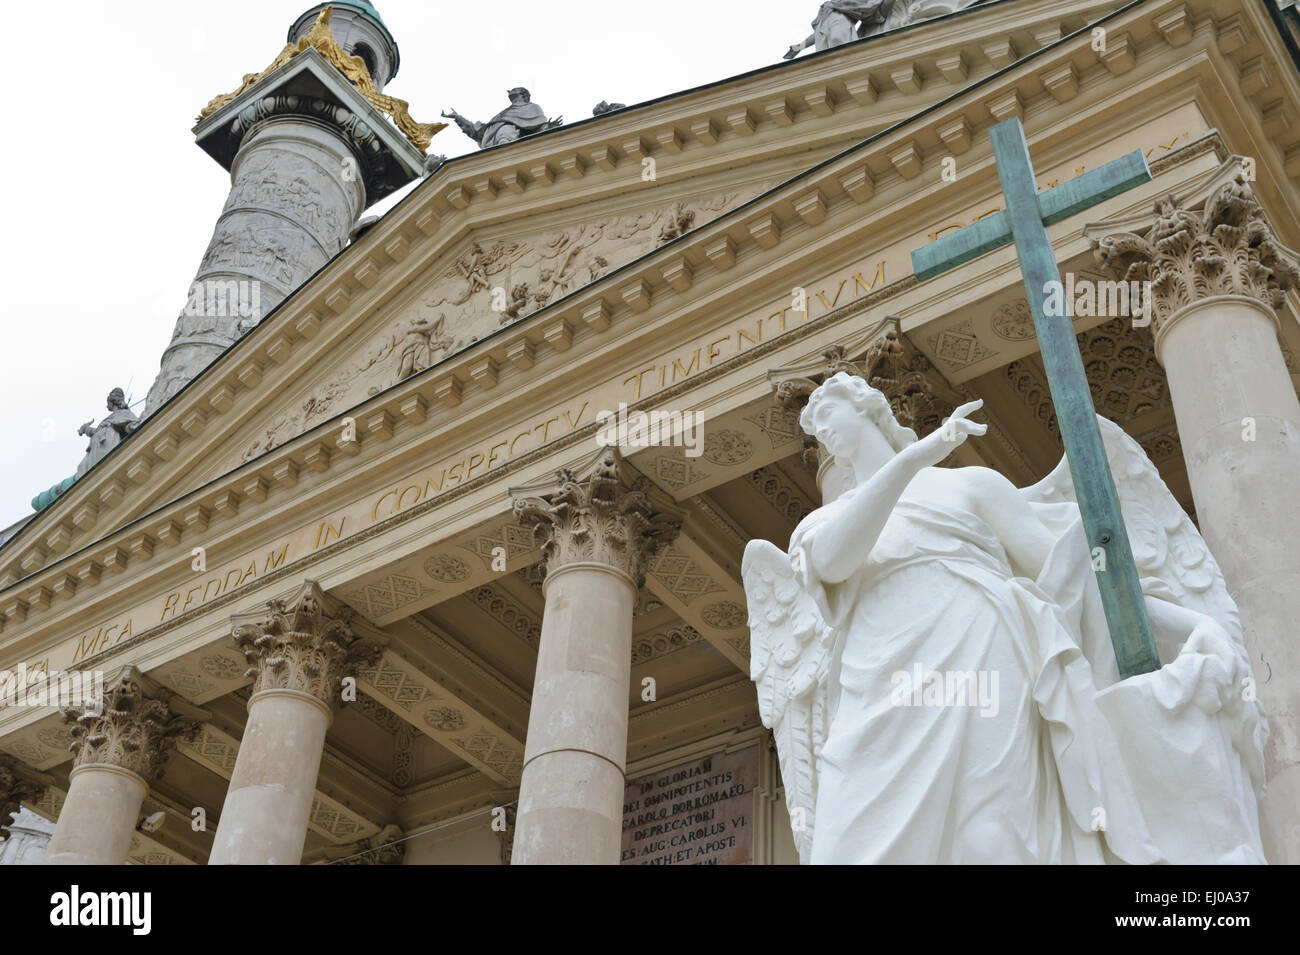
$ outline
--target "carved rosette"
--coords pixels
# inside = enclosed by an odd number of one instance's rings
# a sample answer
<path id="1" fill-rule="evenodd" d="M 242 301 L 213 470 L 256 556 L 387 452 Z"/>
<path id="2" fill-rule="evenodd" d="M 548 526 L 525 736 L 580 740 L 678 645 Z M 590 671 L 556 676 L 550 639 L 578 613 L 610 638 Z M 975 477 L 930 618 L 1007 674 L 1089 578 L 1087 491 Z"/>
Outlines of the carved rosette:
<path id="1" fill-rule="evenodd" d="M 778 402 L 787 410 L 799 413 L 806 406 L 810 395 L 827 379 L 840 371 L 862 379 L 884 394 L 900 424 L 914 430 L 920 438 L 938 428 L 956 407 L 956 397 L 929 360 L 909 344 L 899 329 L 897 319 L 890 318 L 856 341 L 826 349 L 819 360 L 803 365 L 770 371 L 768 376 Z M 806 436 L 804 460 L 813 469 L 820 465 L 822 451 L 814 438 Z"/>
<path id="2" fill-rule="evenodd" d="M 0 837 L 9 838 L 9 829 L 23 802 L 37 802 L 41 797 L 45 788 L 37 775 L 22 768 L 18 761 L 4 754 L 0 754 Z"/>
<path id="3" fill-rule="evenodd" d="M 540 541 L 548 574 L 572 563 L 592 562 L 611 566 L 627 574 L 640 588 L 644 581 L 646 562 L 676 537 L 681 527 L 681 516 L 665 503 L 652 499 L 653 485 L 645 476 L 633 476 L 616 449 L 606 448 L 581 473 L 566 469 L 558 470 L 556 480 L 548 486 L 512 489 L 515 516 L 522 525 L 530 528 Z"/>
<path id="4" fill-rule="evenodd" d="M 95 764 L 107 764 L 132 772 L 148 782 L 159 777 L 177 742 L 194 740 L 208 714 L 151 680 L 134 667 L 125 667 L 118 676 L 106 684 L 101 706 L 95 709 L 65 708 L 62 712 L 65 720 L 71 724 L 69 750 L 74 754 L 74 767 Z"/>
<path id="5" fill-rule="evenodd" d="M 339 702 L 342 680 L 355 676 L 359 667 L 375 666 L 382 651 L 379 642 L 356 635 L 351 627 L 352 611 L 329 600 L 315 581 L 307 581 L 292 598 L 268 601 L 266 611 L 235 616 L 232 621 L 234 639 L 250 667 L 244 675 L 254 677 L 253 694 L 271 690 L 291 690 L 306 693 L 330 707 Z"/>
<path id="6" fill-rule="evenodd" d="M 1154 223 L 1145 235 L 1124 232 L 1092 238 L 1096 260 L 1131 282 L 1151 282 L 1153 294 L 1153 331 L 1158 332 L 1178 310 L 1209 296 L 1236 295 L 1254 298 L 1276 309 L 1282 306 L 1287 291 L 1295 287 L 1300 278 L 1296 256 L 1277 241 L 1241 170 L 1235 176 L 1212 192 L 1199 213 L 1186 208 L 1187 200 L 1168 195 L 1156 201 Z"/>

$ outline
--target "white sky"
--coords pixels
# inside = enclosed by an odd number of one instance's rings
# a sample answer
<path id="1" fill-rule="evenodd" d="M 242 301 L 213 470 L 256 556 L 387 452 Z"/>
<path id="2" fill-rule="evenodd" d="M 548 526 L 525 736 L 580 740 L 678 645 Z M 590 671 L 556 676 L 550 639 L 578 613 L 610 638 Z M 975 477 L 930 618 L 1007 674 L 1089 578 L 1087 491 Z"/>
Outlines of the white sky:
<path id="1" fill-rule="evenodd" d="M 190 130 L 199 109 L 213 96 L 235 89 L 245 73 L 262 71 L 282 48 L 290 24 L 314 4 L 308 0 L 223 0 L 219 3 L 77 0 L 60 4 L 5 4 L 7 73 L 11 79 L 0 171 L 4 181 L 3 297 L 0 381 L 0 530 L 29 513 L 32 496 L 74 473 L 87 444 L 76 428 L 104 416 L 106 393 L 121 385 L 139 413 L 229 188 L 228 175 L 195 144 Z M 752 0 L 741 7 L 723 0 L 615 0 L 608 2 L 497 0 L 380 0 L 375 4 L 401 48 L 403 64 L 386 92 L 410 101 L 414 118 L 431 123 L 448 107 L 481 122 L 508 105 L 505 90 L 525 85 L 548 114 L 581 121 L 601 99 L 633 104 L 779 62 L 788 46 L 808 35 L 818 0 Z M 453 125 L 436 137 L 430 151 L 459 156 L 475 147 Z"/>

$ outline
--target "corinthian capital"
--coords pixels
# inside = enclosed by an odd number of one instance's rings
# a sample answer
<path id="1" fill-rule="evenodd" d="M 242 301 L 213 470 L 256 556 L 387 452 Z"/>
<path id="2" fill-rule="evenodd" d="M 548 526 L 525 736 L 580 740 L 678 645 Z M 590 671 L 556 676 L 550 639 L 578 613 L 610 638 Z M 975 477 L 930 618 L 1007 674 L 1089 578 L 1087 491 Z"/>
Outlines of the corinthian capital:
<path id="1" fill-rule="evenodd" d="M 309 694 L 330 707 L 339 702 L 342 679 L 355 676 L 358 667 L 374 665 L 383 649 L 378 641 L 358 636 L 352 628 L 352 611 L 328 598 L 315 581 L 306 581 L 293 597 L 268 601 L 265 610 L 232 617 L 233 638 L 250 666 L 245 675 L 255 677 L 253 693 L 271 690 L 291 690 Z"/>
<path id="2" fill-rule="evenodd" d="M 916 350 L 902 333 L 897 318 L 889 317 L 853 340 L 830 348 L 816 359 L 803 364 L 770 370 L 767 376 L 779 403 L 789 411 L 801 412 L 813 391 L 834 374 L 843 372 L 866 381 L 885 395 L 898 422 L 923 436 L 938 428 L 961 400 L 926 357 Z M 815 468 L 820 463 L 820 450 L 814 437 L 805 440 L 805 461 Z"/>
<path id="3" fill-rule="evenodd" d="M 1181 308 L 1211 296 L 1234 295 L 1250 297 L 1280 309 L 1286 293 L 1300 282 L 1300 257 L 1277 241 L 1245 176 L 1242 158 L 1232 157 L 1187 197 L 1168 195 L 1157 200 L 1150 226 L 1129 219 L 1088 225 L 1085 230 L 1099 263 L 1121 275 L 1125 281 L 1151 283 L 1153 329 L 1157 334 Z"/>
<path id="4" fill-rule="evenodd" d="M 40 799 L 46 786 L 51 781 L 49 777 L 29 770 L 12 757 L 0 753 L 0 837 L 8 838 L 9 834 L 9 826 L 13 824 L 15 815 L 20 809 L 23 802 L 35 802 Z"/>
<path id="5" fill-rule="evenodd" d="M 657 500 L 650 480 L 634 474 L 614 448 L 606 448 L 589 464 L 578 471 L 561 469 L 552 482 L 511 489 L 517 519 L 541 540 L 548 574 L 572 563 L 591 562 L 609 565 L 627 574 L 640 587 L 644 581 L 645 566 L 650 557 L 674 539 L 682 526 L 679 513 L 666 502 Z"/>
<path id="6" fill-rule="evenodd" d="M 128 666 L 106 684 L 101 704 L 96 709 L 66 708 L 62 711 L 66 721 L 71 723 L 69 750 L 74 753 L 74 767 L 90 764 L 108 764 L 130 771 L 147 781 L 159 777 L 178 740 L 193 740 L 209 715 L 147 677 L 134 667 Z"/>

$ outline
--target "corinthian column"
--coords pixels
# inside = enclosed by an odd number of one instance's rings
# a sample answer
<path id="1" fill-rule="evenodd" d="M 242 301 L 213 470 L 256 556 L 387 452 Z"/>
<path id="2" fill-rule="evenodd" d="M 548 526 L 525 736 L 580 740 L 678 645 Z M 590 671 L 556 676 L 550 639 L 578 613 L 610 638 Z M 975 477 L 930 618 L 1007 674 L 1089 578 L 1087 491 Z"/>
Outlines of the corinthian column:
<path id="1" fill-rule="evenodd" d="M 1300 651 L 1296 621 L 1300 619 L 1300 542 L 1293 533 L 1300 521 L 1300 405 L 1280 348 L 1278 311 L 1297 282 L 1296 255 L 1278 244 L 1234 157 L 1187 199 L 1167 197 L 1157 201 L 1154 221 L 1142 236 L 1103 224 L 1087 227 L 1100 261 L 1132 281 L 1151 282 L 1156 354 L 1166 371 L 1200 529 L 1220 565 L 1231 594 L 1240 608 L 1247 647 L 1272 732 L 1266 754 L 1268 791 L 1260 806 L 1266 851 L 1272 863 L 1300 863 Z"/>
<path id="2" fill-rule="evenodd" d="M 95 710 L 66 709 L 63 716 L 72 724 L 70 749 L 75 757 L 68 791 L 45 857 L 46 865 L 123 865 L 149 784 L 160 776 L 179 739 L 193 740 L 207 715 L 129 666 L 105 687 L 102 705 Z"/>
<path id="3" fill-rule="evenodd" d="M 358 666 L 374 664 L 381 650 L 377 642 L 357 637 L 350 627 L 350 612 L 329 600 L 314 581 L 307 581 L 291 599 L 270 601 L 265 611 L 235 616 L 232 621 L 234 639 L 250 666 L 248 674 L 255 677 L 245 728 L 215 838 L 209 864 L 298 864 L 302 857 L 325 739 L 345 677 L 355 677 Z"/>
<path id="4" fill-rule="evenodd" d="M 516 517 L 543 539 L 545 605 L 520 792 L 512 864 L 618 864 L 620 854 L 630 688 L 633 609 L 647 560 L 676 536 L 681 522 L 675 511 L 652 499 L 649 481 L 634 477 L 615 449 L 606 449 L 582 472 L 560 470 L 555 481 L 513 490 Z"/>

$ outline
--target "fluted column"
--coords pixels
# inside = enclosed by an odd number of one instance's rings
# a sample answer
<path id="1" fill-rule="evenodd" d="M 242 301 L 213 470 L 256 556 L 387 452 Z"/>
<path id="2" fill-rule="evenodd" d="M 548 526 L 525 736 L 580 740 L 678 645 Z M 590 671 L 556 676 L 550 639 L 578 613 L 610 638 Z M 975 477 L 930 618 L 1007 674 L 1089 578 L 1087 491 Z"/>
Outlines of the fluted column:
<path id="1" fill-rule="evenodd" d="M 373 665 L 382 649 L 376 642 L 356 636 L 350 625 L 350 612 L 331 601 L 314 581 L 307 581 L 292 598 L 270 601 L 264 611 L 236 616 L 232 619 L 234 640 L 245 656 L 255 680 L 248 706 L 248 717 L 215 837 L 209 864 L 297 864 L 301 861 L 326 733 L 340 698 L 343 678 L 355 677 L 358 666 Z"/>
<path id="2" fill-rule="evenodd" d="M 514 489 L 516 516 L 541 537 L 547 575 L 544 584 L 545 605 L 516 822 L 512 864 L 618 864 L 620 853 L 630 691 L 633 610 L 647 560 L 680 530 L 680 517 L 664 503 L 652 499 L 649 481 L 634 476 L 615 450 L 606 449 L 582 472 L 560 471 L 553 483 Z"/>
<path id="3" fill-rule="evenodd" d="M 1261 822 L 1267 855 L 1272 863 L 1300 863 L 1300 586 L 1300 479 L 1300 405 L 1279 344 L 1279 311 L 1298 278 L 1295 254 L 1278 244 L 1237 162 L 1231 160 L 1206 184 L 1203 210 L 1192 211 L 1195 200 L 1160 199 L 1150 231 L 1105 234 L 1102 225 L 1089 228 L 1100 261 L 1133 281 L 1152 282 L 1156 353 L 1166 372 L 1200 530 L 1216 558 L 1241 613 L 1245 639 L 1272 734 L 1265 753 L 1269 788 L 1261 804 Z"/>
<path id="4" fill-rule="evenodd" d="M 63 716 L 72 724 L 70 751 L 75 755 L 68 791 L 45 857 L 46 865 L 119 865 L 124 863 L 149 783 L 160 776 L 179 739 L 194 739 L 206 714 L 130 667 L 126 668 L 105 687 L 103 704 L 95 710 L 66 709 Z"/>

